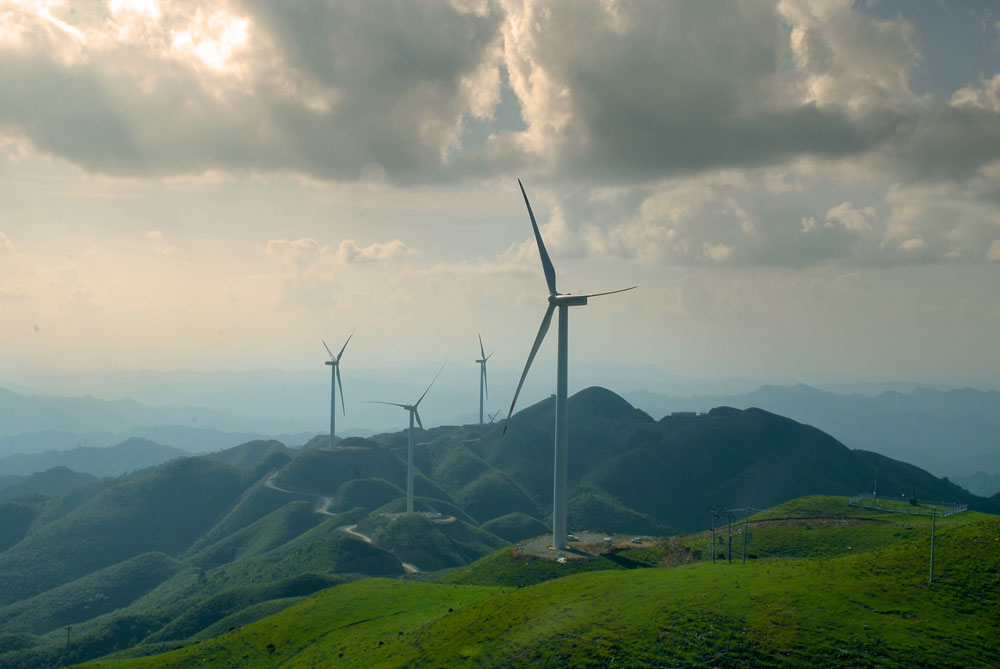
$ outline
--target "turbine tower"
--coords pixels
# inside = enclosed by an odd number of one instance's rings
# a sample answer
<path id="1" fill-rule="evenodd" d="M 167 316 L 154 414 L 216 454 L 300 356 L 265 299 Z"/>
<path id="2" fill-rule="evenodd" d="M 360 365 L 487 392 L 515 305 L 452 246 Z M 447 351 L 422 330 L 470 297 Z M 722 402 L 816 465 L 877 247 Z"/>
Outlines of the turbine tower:
<path id="1" fill-rule="evenodd" d="M 323 339 L 323 344 L 331 359 L 324 364 L 331 366 L 331 399 L 329 445 L 332 448 L 334 444 L 335 430 L 335 420 L 336 392 L 339 384 L 342 403 L 342 410 L 346 416 L 346 408 L 344 404 L 342 389 L 342 382 L 340 377 L 339 364 L 345 349 L 353 334 L 348 337 L 339 353 L 335 356 L 329 348 Z"/>
<path id="2" fill-rule="evenodd" d="M 408 448 L 407 457 L 407 488 L 406 513 L 413 513 L 414 485 L 414 418 L 420 428 L 424 429 L 417 410 L 419 405 L 438 377 L 446 364 L 447 359 L 421 396 L 412 404 L 406 404 L 377 401 L 370 401 L 366 403 L 376 403 L 401 407 L 409 412 Z"/>
<path id="3" fill-rule="evenodd" d="M 488 390 L 486 368 L 486 361 L 493 355 L 493 351 L 488 357 L 485 353 L 481 336 L 479 334 L 479 341 L 481 349 L 481 358 L 474 361 L 480 364 L 481 369 L 480 382 L 480 396 L 479 419 L 480 424 L 484 424 L 484 393 L 488 400 Z"/>
<path id="4" fill-rule="evenodd" d="M 505 435 L 519 394 L 533 360 L 548 330 L 554 311 L 559 309 L 558 330 L 554 454 L 553 518 L 553 549 L 560 550 L 566 549 L 567 533 L 566 521 L 568 430 L 567 374 L 568 342 L 568 307 L 588 304 L 588 298 L 622 292 L 636 288 L 636 286 L 602 293 L 579 295 L 558 292 L 556 285 L 556 273 L 546 250 L 522 183 L 518 181 L 527 208 L 549 293 L 548 305 L 515 392 L 504 429 Z"/>

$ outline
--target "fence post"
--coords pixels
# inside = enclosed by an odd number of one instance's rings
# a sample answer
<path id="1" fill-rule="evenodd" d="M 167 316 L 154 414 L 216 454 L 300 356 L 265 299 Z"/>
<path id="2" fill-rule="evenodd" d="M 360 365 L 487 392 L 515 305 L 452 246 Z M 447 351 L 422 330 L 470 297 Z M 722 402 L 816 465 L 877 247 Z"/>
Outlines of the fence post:
<path id="1" fill-rule="evenodd" d="M 716 508 L 712 507 L 711 511 L 712 517 L 712 521 L 711 525 L 712 529 L 712 544 L 711 548 L 712 556 L 712 563 L 715 564 L 716 560 L 716 554 L 717 550 L 716 541 L 715 527 L 716 513 Z"/>
<path id="2" fill-rule="evenodd" d="M 933 584 L 934 570 L 934 553 L 935 545 L 936 523 L 936 507 L 932 507 L 932 530 L 930 550 L 929 584 Z"/>

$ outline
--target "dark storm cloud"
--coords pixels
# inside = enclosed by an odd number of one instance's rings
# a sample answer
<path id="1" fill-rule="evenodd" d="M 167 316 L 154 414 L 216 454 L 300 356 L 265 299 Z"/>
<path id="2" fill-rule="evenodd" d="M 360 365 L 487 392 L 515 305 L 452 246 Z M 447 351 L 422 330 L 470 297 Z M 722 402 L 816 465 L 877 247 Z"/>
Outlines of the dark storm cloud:
<path id="1" fill-rule="evenodd" d="M 778 162 L 799 155 L 839 157 L 863 153 L 887 139 L 904 117 L 889 109 L 849 115 L 844 107 L 798 102 L 797 73 L 789 66 L 788 36 L 776 7 L 767 3 L 655 3 L 631 12 L 623 8 L 620 27 L 596 3 L 550 3 L 551 11 L 536 23 L 536 65 L 564 84 L 573 110 L 562 148 L 565 167 L 625 179 L 732 166 L 743 167 Z"/>
<path id="2" fill-rule="evenodd" d="M 425 179 L 441 167 L 443 154 L 459 135 L 464 116 L 476 107 L 477 81 L 483 62 L 494 58 L 499 15 L 460 12 L 443 3 L 371 2 L 343 5 L 304 3 L 249 3 L 255 28 L 278 48 L 269 53 L 252 44 L 247 66 L 254 70 L 246 83 L 208 75 L 169 55 L 169 43 L 159 55 L 138 47 L 57 58 L 55 46 L 70 39 L 59 31 L 39 30 L 30 48 L 4 53 L 0 73 L 0 127 L 25 137 L 42 151 L 63 157 L 91 171 L 127 176 L 147 176 L 221 170 L 295 171 L 323 178 L 353 180 L 373 169 L 401 182 Z M 176 32 L 169 25 L 161 26 L 166 35 Z M 310 105 L 309 95 L 321 100 Z"/>
<path id="3" fill-rule="evenodd" d="M 380 178 L 403 184 L 492 176 L 523 169 L 596 183 L 650 183 L 663 178 L 721 169 L 779 165 L 804 156 L 834 161 L 855 157 L 905 181 L 964 179 L 1000 158 L 1000 115 L 996 104 L 960 105 L 914 98 L 905 83 L 915 59 L 906 22 L 879 22 L 839 4 L 820 10 L 776 3 L 606 2 L 555 0 L 539 4 L 509 0 L 486 3 L 477 11 L 459 10 L 451 3 L 391 0 L 351 3 L 245 0 L 236 5 L 164 5 L 163 14 L 122 42 L 108 45 L 120 19 L 102 9 L 61 31 L 26 10 L 11 15 L 26 26 L 21 45 L 0 44 L 0 130 L 27 138 L 35 147 L 95 172 L 137 177 L 219 171 L 287 171 L 333 180 Z M 175 41 L 201 13 L 211 18 L 214 10 L 249 20 L 249 41 L 233 58 L 237 73 L 217 72 L 178 50 Z M 487 121 L 499 102 L 502 68 L 519 103 L 526 129 L 495 133 L 478 146 L 462 146 L 463 130 L 473 116 Z"/>

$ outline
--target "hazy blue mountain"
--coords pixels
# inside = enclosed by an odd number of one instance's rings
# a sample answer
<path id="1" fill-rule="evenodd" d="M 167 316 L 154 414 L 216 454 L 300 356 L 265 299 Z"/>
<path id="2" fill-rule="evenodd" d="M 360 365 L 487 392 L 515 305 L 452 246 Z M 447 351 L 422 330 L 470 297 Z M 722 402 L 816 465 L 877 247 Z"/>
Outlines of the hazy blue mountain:
<path id="1" fill-rule="evenodd" d="M 111 432 L 85 434 L 53 430 L 40 430 L 37 431 L 5 436 L 0 436 L 0 457 L 17 453 L 30 454 L 53 450 L 66 450 L 82 446 L 99 447 L 110 446 L 121 441 Z"/>
<path id="2" fill-rule="evenodd" d="M 50 469 L 32 474 L 21 478 L 17 481 L 0 489 L 0 500 L 6 500 L 33 493 L 38 493 L 51 496 L 60 495 L 78 486 L 97 480 L 95 476 L 85 473 L 77 472 L 62 466 L 58 466 Z"/>
<path id="3" fill-rule="evenodd" d="M 41 431 L 9 436 L 0 438 L 0 458 L 16 454 L 38 454 L 49 451 L 68 451 L 79 447 L 102 448 L 113 446 L 134 437 L 181 449 L 185 454 L 214 452 L 253 441 L 274 439 L 295 446 L 303 444 L 313 436 L 311 432 L 273 436 L 250 432 L 227 432 L 209 428 L 197 428 L 182 426 L 137 426 L 119 433 L 92 433 L 84 434 L 55 431 Z"/>
<path id="4" fill-rule="evenodd" d="M 869 450 L 919 465 L 939 474 L 971 474 L 989 463 L 996 463 L 997 469 L 984 469 L 1000 474 L 1000 392 L 975 390 L 970 388 L 952 390 L 918 389 L 908 392 L 888 391 L 872 396 L 857 394 L 841 395 L 799 384 L 794 386 L 763 386 L 749 393 L 728 396 L 674 397 L 643 391 L 628 393 L 627 397 L 638 406 L 658 416 L 680 411 L 707 411 L 714 406 L 731 406 L 737 408 L 762 408 L 820 428 L 852 448 Z"/>
<path id="5" fill-rule="evenodd" d="M 191 455 L 186 451 L 139 438 L 131 438 L 117 445 L 102 448 L 94 447 L 80 447 L 62 451 L 48 451 L 41 453 L 11 455 L 0 459 L 0 470 L 14 474 L 24 475 L 47 470 L 56 467 L 67 467 L 75 471 L 101 477 L 116 476 L 162 463 L 176 458 Z"/>
<path id="6" fill-rule="evenodd" d="M 0 437 L 37 432 L 86 434 L 97 433 L 121 434 L 138 427 L 161 426 L 185 426 L 247 433 L 251 431 L 262 434 L 303 430 L 308 424 L 259 418 L 254 416 L 196 406 L 149 406 L 130 399 L 108 401 L 89 396 L 71 397 L 18 394 L 0 387 Z M 314 422 L 322 424 L 322 419 Z"/>
<path id="7" fill-rule="evenodd" d="M 1000 493 L 1000 474 L 987 474 L 984 472 L 980 471 L 970 476 L 956 476 L 950 477 L 952 481 L 978 496 L 987 497 Z"/>

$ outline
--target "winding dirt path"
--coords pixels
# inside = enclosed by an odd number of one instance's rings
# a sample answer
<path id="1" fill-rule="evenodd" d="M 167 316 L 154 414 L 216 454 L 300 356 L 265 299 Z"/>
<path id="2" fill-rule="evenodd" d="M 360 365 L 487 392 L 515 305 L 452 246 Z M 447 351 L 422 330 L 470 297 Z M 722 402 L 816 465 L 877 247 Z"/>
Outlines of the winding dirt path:
<path id="1" fill-rule="evenodd" d="M 338 515 L 329 511 L 329 507 L 334 498 L 315 493 L 311 493 L 286 489 L 280 487 L 273 482 L 278 472 L 273 472 L 266 477 L 264 485 L 276 491 L 293 495 L 316 498 L 317 502 L 315 513 L 331 516 Z M 371 538 L 356 531 L 357 524 L 340 526 L 336 529 L 374 545 Z M 407 573 L 415 574 L 421 571 L 417 566 L 410 563 L 401 561 L 401 565 Z M 449 523 L 455 520 L 454 515 L 444 519 L 435 522 Z"/>

